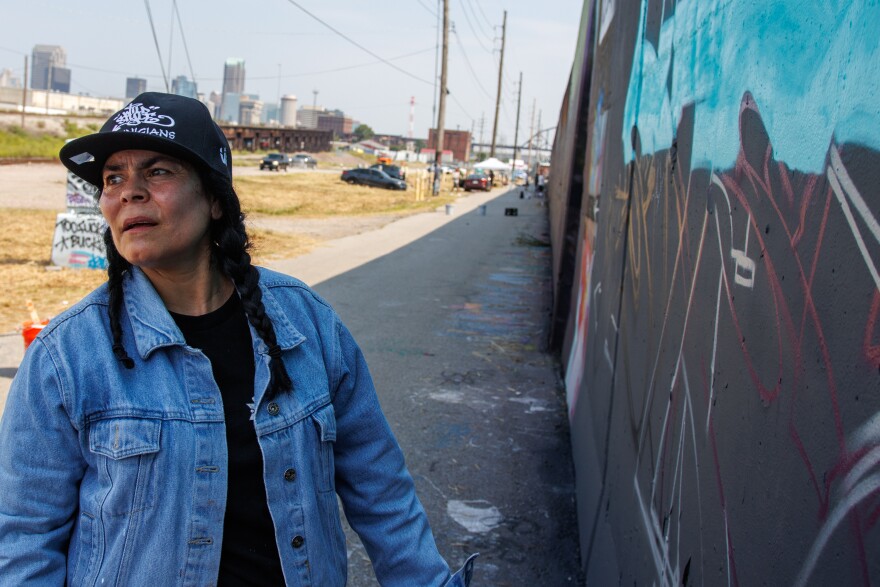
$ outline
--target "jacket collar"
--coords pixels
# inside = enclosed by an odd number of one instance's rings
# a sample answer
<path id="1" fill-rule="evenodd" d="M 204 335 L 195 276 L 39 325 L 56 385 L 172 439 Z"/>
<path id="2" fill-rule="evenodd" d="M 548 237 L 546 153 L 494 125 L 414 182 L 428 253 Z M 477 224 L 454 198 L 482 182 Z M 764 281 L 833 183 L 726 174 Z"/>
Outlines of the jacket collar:
<path id="1" fill-rule="evenodd" d="M 150 281 L 138 267 L 134 266 L 128 271 L 123 283 L 125 309 L 129 317 L 138 353 L 145 361 L 156 348 L 185 344 L 185 339 Z M 282 349 L 287 350 L 296 346 L 305 340 L 305 336 L 298 331 L 289 320 L 275 296 L 266 288 L 261 280 L 259 285 L 265 310 L 274 327 L 278 344 Z M 253 338 L 257 342 L 256 347 L 257 351 L 263 354 L 268 352 L 268 347 L 250 326 Z"/>

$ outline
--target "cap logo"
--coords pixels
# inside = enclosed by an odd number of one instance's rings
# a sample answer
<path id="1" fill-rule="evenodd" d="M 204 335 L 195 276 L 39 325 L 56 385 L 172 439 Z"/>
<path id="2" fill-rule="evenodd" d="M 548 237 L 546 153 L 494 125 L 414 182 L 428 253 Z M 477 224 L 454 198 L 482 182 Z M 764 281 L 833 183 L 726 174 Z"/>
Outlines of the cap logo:
<path id="1" fill-rule="evenodd" d="M 116 131 L 121 130 L 129 132 L 134 132 L 159 135 L 166 138 L 174 139 L 175 132 L 156 129 L 142 128 L 138 129 L 122 127 L 138 127 L 144 125 L 149 125 L 169 128 L 175 125 L 174 119 L 169 116 L 155 113 L 160 108 L 156 106 L 145 107 L 142 103 L 132 103 L 127 106 L 118 114 L 114 120 L 115 124 L 112 131 Z"/>

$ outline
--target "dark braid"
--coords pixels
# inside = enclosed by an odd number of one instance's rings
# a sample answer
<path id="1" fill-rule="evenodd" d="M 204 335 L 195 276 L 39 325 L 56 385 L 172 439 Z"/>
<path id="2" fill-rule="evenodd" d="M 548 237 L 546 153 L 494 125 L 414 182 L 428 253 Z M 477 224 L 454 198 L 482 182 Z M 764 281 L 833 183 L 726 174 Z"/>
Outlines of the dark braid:
<path id="1" fill-rule="evenodd" d="M 231 183 L 227 178 L 208 172 L 201 172 L 203 190 L 221 206 L 222 217 L 211 222 L 212 260 L 222 272 L 233 280 L 241 297 L 243 307 L 250 323 L 267 346 L 270 357 L 270 380 L 265 399 L 271 399 L 279 393 L 292 391 L 292 382 L 281 358 L 281 350 L 278 344 L 273 324 L 267 315 L 262 300 L 262 292 L 259 286 L 259 272 L 251 263 L 251 258 L 248 252 L 252 245 L 247 234 L 239 199 Z"/>
<path id="2" fill-rule="evenodd" d="M 122 330 L 120 322 L 120 317 L 123 298 L 122 282 L 125 272 L 130 268 L 130 264 L 121 255 L 116 249 L 109 226 L 105 231 L 103 236 L 107 254 L 108 267 L 107 265 L 109 293 L 109 304 L 108 311 L 113 342 L 112 350 L 117 359 L 128 369 L 133 369 L 134 362 L 128 355 L 122 343 Z"/>

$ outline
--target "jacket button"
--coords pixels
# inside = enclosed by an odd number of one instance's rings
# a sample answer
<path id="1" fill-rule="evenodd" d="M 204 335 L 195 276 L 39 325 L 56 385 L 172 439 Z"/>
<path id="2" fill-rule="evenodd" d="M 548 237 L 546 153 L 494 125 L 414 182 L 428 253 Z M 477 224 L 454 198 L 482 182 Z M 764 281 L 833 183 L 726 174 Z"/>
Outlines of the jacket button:
<path id="1" fill-rule="evenodd" d="M 284 479 L 287 481 L 294 481 L 296 478 L 296 473 L 295 469 L 291 468 L 288 468 L 284 473 Z"/>
<path id="2" fill-rule="evenodd" d="M 280 411 L 280 409 L 279 405 L 275 402 L 270 402 L 267 407 L 267 410 L 270 415 L 278 415 Z"/>
<path id="3" fill-rule="evenodd" d="M 291 544 L 294 548 L 299 548 L 303 545 L 304 541 L 304 540 L 303 536 L 297 535 L 292 539 Z"/>

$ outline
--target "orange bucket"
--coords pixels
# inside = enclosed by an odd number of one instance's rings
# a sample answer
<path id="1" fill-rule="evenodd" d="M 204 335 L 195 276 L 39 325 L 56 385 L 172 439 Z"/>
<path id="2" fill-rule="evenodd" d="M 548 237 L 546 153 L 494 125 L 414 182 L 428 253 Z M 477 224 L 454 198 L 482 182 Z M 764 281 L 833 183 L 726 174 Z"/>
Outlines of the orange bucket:
<path id="1" fill-rule="evenodd" d="M 44 320 L 36 324 L 30 321 L 27 321 L 23 323 L 22 335 L 24 340 L 24 346 L 26 350 L 34 339 L 44 327 L 48 324 L 49 320 Z"/>

